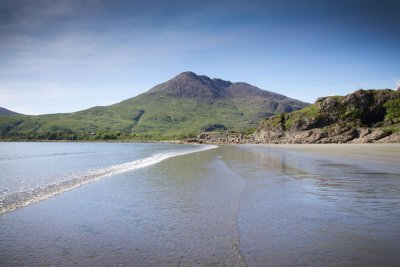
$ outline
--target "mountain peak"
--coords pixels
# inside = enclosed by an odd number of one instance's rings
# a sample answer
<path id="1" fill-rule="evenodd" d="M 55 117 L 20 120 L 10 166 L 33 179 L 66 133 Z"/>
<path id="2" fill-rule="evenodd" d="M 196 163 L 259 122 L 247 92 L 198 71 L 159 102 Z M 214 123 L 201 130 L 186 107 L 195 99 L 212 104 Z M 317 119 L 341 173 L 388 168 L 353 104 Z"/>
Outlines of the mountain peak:
<path id="1" fill-rule="evenodd" d="M 178 78 L 179 80 L 179 78 L 188 79 L 199 79 L 199 76 L 193 72 L 189 71 L 184 71 L 186 72 L 183 72 L 177 75 L 174 79 Z"/>
<path id="2" fill-rule="evenodd" d="M 220 87 L 229 87 L 232 83 L 229 81 L 223 80 L 218 78 L 214 78 L 212 79 L 209 77 L 205 75 L 198 75 L 195 73 L 190 71 L 187 71 L 183 72 L 174 77 L 172 80 L 186 80 L 201 81 L 204 83 L 217 85 L 215 86 Z"/>
<path id="3" fill-rule="evenodd" d="M 212 79 L 204 75 L 197 75 L 196 73 L 189 71 L 181 73 L 170 80 L 154 87 L 146 93 L 152 95 L 158 95 L 160 98 L 166 96 L 176 98 L 190 99 L 202 102 L 213 103 L 217 100 L 226 99 L 241 101 L 244 99 L 254 98 L 265 103 L 265 109 L 268 110 L 288 111 L 290 106 L 299 106 L 303 107 L 307 105 L 306 103 L 302 103 L 273 92 L 266 91 L 259 88 L 243 82 L 232 82 L 216 78 Z"/>
<path id="4" fill-rule="evenodd" d="M 202 75 L 198 75 L 191 71 L 187 71 L 181 73 L 170 80 L 164 83 L 158 85 L 152 88 L 148 93 L 152 94 L 159 93 L 173 97 L 188 98 L 200 100 L 212 101 L 214 99 L 226 97 L 230 94 L 226 89 L 232 83 L 218 79 L 212 79 L 207 76 Z"/>

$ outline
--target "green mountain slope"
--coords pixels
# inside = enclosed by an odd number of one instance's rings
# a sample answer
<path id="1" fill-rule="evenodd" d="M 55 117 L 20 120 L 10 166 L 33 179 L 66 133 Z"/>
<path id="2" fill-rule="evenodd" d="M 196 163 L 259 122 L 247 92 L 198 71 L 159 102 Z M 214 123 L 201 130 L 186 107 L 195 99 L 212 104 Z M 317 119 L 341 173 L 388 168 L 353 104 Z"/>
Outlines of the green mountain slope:
<path id="1" fill-rule="evenodd" d="M 7 137 L 19 135 L 31 135 L 40 138 L 44 138 L 51 133 L 96 133 L 118 133 L 124 135 L 148 135 L 169 137 L 195 134 L 213 125 L 223 129 L 239 131 L 248 128 L 255 128 L 260 120 L 271 115 L 300 109 L 309 104 L 289 98 L 281 95 L 263 90 L 245 83 L 234 83 L 217 79 L 211 79 L 205 76 L 199 76 L 191 72 L 184 72 L 172 79 L 153 88 L 145 93 L 113 105 L 102 107 L 96 107 L 73 113 L 32 116 L 19 115 L 9 116 L 0 116 L 0 131 L 3 137 Z"/>

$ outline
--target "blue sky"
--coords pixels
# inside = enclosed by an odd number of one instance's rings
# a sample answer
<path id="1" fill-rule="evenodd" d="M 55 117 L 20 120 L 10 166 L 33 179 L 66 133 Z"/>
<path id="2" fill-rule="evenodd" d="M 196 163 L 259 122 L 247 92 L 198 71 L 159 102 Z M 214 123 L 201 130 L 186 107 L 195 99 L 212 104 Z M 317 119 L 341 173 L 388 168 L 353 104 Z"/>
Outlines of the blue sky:
<path id="1" fill-rule="evenodd" d="M 291 1 L 287 0 L 244 1 L 194 1 L 190 0 L 152 1 L 115 1 L 87 0 L 83 1 L 47 0 L 1 0 L 0 5 L 0 106 L 27 114 L 38 114 L 76 111 L 98 105 L 109 105 L 140 94 L 184 71 L 192 71 L 200 74 L 232 81 L 244 81 L 264 89 L 276 92 L 308 102 L 314 102 L 318 96 L 333 95 L 343 95 L 360 88 L 397 88 L 400 84 L 400 1 L 370 0 L 318 0 Z"/>

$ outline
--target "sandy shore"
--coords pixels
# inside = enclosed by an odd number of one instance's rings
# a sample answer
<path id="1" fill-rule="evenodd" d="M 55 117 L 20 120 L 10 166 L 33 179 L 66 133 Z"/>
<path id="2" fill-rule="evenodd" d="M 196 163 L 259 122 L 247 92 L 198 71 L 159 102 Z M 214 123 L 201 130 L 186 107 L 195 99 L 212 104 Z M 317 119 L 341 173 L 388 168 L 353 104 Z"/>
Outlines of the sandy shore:
<path id="1" fill-rule="evenodd" d="M 370 161 L 400 166 L 400 144 L 258 144 L 256 145 L 247 145 L 250 146 L 258 146 L 270 148 L 275 148 L 291 150 L 299 152 L 316 153 L 324 155 L 344 157 L 354 160 Z"/>

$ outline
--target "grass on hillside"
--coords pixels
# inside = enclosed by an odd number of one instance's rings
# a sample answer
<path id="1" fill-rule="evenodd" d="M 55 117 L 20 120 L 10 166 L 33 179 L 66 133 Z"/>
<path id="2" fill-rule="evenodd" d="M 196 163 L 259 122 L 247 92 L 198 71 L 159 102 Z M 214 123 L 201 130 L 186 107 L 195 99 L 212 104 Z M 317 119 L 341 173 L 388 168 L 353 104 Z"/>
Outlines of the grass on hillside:
<path id="1" fill-rule="evenodd" d="M 164 97 L 153 101 L 147 102 L 140 98 L 106 107 L 96 107 L 83 111 L 67 114 L 57 114 L 34 116 L 0 116 L 0 130 L 3 136 L 22 136 L 43 139 L 47 138 L 54 139 L 66 138 L 74 140 L 80 138 L 89 139 L 93 136 L 101 136 L 113 138 L 134 138 L 145 139 L 154 138 L 161 140 L 166 138 L 173 139 L 194 136 L 203 130 L 208 125 L 222 124 L 227 130 L 242 131 L 249 128 L 257 127 L 258 122 L 265 114 L 259 114 L 249 107 L 242 105 L 236 105 L 230 101 L 221 100 L 211 104 L 206 104 L 187 99 L 183 100 Z"/>

